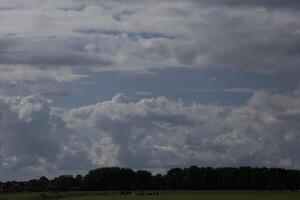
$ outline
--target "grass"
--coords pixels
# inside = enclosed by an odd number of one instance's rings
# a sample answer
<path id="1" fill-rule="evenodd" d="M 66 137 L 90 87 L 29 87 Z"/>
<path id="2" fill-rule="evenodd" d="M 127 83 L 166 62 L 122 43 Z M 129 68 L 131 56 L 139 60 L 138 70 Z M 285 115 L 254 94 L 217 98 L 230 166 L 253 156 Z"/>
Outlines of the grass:
<path id="1" fill-rule="evenodd" d="M 117 193 L 86 193 L 69 193 L 53 194 L 29 193 L 7 194 L 0 194 L 0 200 L 38 200 L 49 199 L 72 200 L 300 200 L 300 192 L 278 192 L 256 191 L 193 191 L 189 192 L 181 191 L 176 192 L 162 192 L 160 196 L 138 195 L 139 196 L 129 195 L 120 195 Z"/>

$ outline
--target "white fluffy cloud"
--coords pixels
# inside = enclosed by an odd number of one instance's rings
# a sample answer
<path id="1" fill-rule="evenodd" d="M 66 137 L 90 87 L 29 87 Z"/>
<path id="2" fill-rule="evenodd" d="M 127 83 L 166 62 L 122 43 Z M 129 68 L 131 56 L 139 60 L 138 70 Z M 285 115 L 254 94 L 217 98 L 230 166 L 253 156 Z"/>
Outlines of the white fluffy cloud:
<path id="1" fill-rule="evenodd" d="M 137 102 L 133 102 L 127 97 L 122 94 L 116 95 L 112 100 L 100 102 L 96 104 L 72 109 L 65 112 L 63 116 L 53 114 L 49 101 L 41 97 L 33 95 L 25 97 L 0 97 L 0 169 L 3 173 L 1 179 L 13 179 L 21 176 L 25 178 L 43 175 L 54 175 L 58 173 L 76 173 L 103 166 L 123 166 L 135 168 L 142 168 L 154 170 L 180 166 L 188 166 L 194 164 L 205 166 L 239 166 L 243 165 L 296 168 L 300 167 L 298 156 L 300 152 L 299 144 L 300 140 L 300 127 L 298 122 L 300 118 L 300 94 L 273 95 L 263 92 L 256 92 L 246 105 L 238 107 L 230 107 L 196 104 L 188 105 L 162 97 L 143 99 Z"/>
<path id="2" fill-rule="evenodd" d="M 118 160 L 121 165 L 137 168 L 165 168 L 193 164 L 219 166 L 233 166 L 242 165 L 263 166 L 300 167 L 297 157 L 300 152 L 298 145 L 300 139 L 299 126 L 297 122 L 299 119 L 300 97 L 296 95 L 273 95 L 263 92 L 257 92 L 246 105 L 238 108 L 201 105 L 185 105 L 180 102 L 175 102 L 163 97 L 148 99 L 143 99 L 135 103 L 130 101 L 124 96 L 119 94 L 110 101 L 100 102 L 94 105 L 73 109 L 67 112 L 65 119 L 69 128 L 79 130 L 92 129 L 102 135 L 105 140 L 108 138 L 117 153 L 113 158 Z"/>

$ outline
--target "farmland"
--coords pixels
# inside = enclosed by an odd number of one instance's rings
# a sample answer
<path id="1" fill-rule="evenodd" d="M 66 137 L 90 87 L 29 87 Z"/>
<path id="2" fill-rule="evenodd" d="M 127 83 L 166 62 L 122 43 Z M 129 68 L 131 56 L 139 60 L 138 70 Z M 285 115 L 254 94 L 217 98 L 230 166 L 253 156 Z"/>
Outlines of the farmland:
<path id="1" fill-rule="evenodd" d="M 160 192 L 159 195 L 147 195 L 146 193 L 143 195 L 121 195 L 117 192 L 91 192 L 69 193 L 28 193 L 6 194 L 0 194 L 0 200 L 36 200 L 49 199 L 72 200 L 157 200 L 207 200 L 205 199 L 212 200 L 264 200 L 296 200 L 300 199 L 300 192 L 291 192 L 287 191 L 281 192 L 277 191 L 273 192 L 265 191 L 188 191 L 180 191 L 174 192 L 168 191 L 170 192 Z"/>

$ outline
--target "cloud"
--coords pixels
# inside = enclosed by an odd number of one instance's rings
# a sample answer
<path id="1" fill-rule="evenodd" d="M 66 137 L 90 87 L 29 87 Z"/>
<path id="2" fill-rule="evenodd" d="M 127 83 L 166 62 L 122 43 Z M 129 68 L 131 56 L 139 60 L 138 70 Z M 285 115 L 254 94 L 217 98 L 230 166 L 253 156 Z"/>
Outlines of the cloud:
<path id="1" fill-rule="evenodd" d="M 211 6 L 219 6 L 221 5 L 231 7 L 261 7 L 269 9 L 280 9 L 285 8 L 294 9 L 298 9 L 300 8 L 300 4 L 299 1 L 295 0 L 292 0 L 287 3 L 280 0 L 266 0 L 262 1 L 258 0 L 250 0 L 246 1 L 240 0 L 214 0 L 210 1 L 198 0 L 193 1 L 202 5 Z"/>
<path id="2" fill-rule="evenodd" d="M 256 92 L 246 105 L 236 108 L 197 104 L 191 105 L 185 105 L 180 102 L 175 102 L 163 97 L 143 99 L 136 103 L 129 101 L 127 97 L 119 94 L 110 101 L 100 102 L 93 105 L 72 109 L 66 113 L 65 119 L 68 127 L 72 129 L 91 129 L 109 139 L 116 149 L 114 158 L 123 166 L 127 166 L 135 168 L 165 168 L 195 164 L 206 166 L 239 166 L 243 165 L 299 168 L 300 163 L 297 157 L 300 150 L 297 145 L 299 141 L 299 127 L 297 123 L 300 105 L 299 96 L 291 95 L 272 95 L 265 92 Z"/>
<path id="3" fill-rule="evenodd" d="M 258 92 L 268 92 L 270 93 L 275 91 L 271 89 L 261 88 L 255 88 L 257 89 L 249 88 L 220 88 L 208 89 L 204 89 L 198 88 L 200 89 L 194 88 L 196 89 L 176 89 L 173 91 L 178 92 L 196 92 L 213 93 L 221 92 L 228 93 L 248 93 L 250 94 Z"/>
<path id="4" fill-rule="evenodd" d="M 57 109 L 51 107 L 50 101 L 39 96 L 35 95 L 24 97 L 0 97 L 0 169 L 3 173 L 0 179 L 13 179 L 21 176 L 25 179 L 45 175 L 51 176 L 61 173 L 75 173 L 84 172 L 92 168 L 107 166 L 121 166 L 154 170 L 162 170 L 172 167 L 195 165 L 206 166 L 239 166 L 243 165 L 296 168 L 300 167 L 298 156 L 300 151 L 299 145 L 300 139 L 299 133 L 300 103 L 298 94 L 272 94 L 265 92 L 255 92 L 247 104 L 239 107 L 232 107 L 196 104 L 186 105 L 179 101 L 173 101 L 165 97 L 145 98 L 133 103 L 126 95 L 118 94 L 110 100 L 87 106 L 79 107 L 64 111 L 63 115 L 57 113 Z"/>
<path id="5" fill-rule="evenodd" d="M 52 69 L 54 68 L 40 68 L 34 67 L 30 65 L 0 65 L 0 72 L 1 70 L 0 79 L 0 87 L 5 91 L 10 91 L 13 87 L 15 91 L 22 93 L 38 93 L 44 95 L 55 95 L 53 94 L 62 95 L 70 93 L 70 89 L 63 85 L 66 83 L 78 80 L 83 78 L 86 76 L 83 74 L 77 74 L 75 71 L 74 73 L 72 68 L 67 66 L 62 66 L 58 68 Z M 60 85 L 60 87 L 57 86 Z"/>
<path id="6" fill-rule="evenodd" d="M 1 96 L 0 102 L 0 167 L 2 180 L 13 179 L 25 179 L 43 175 L 54 175 L 65 170 L 69 171 L 86 169 L 92 167 L 92 162 L 89 158 L 86 149 L 80 147 L 81 136 L 66 128 L 64 123 L 61 118 L 52 114 L 50 105 L 48 100 L 36 95 L 24 97 L 7 97 Z M 71 162 L 72 167 L 71 168 L 69 162 Z M 77 162 L 79 158 L 81 162 Z"/>
<path id="7" fill-rule="evenodd" d="M 2 47 L 1 60 L 1 64 L 12 65 L 10 64 L 17 65 L 19 64 L 36 66 L 42 68 L 47 68 L 48 65 L 52 68 L 62 66 L 77 66 L 84 65 L 88 66 L 93 65 L 107 65 L 109 62 L 96 56 L 92 57 L 85 53 L 81 51 L 82 46 L 82 42 L 75 39 L 67 38 L 25 38 L 13 37 L 9 36 L 8 38 L 3 38 L 1 43 L 3 43 Z"/>
<path id="8" fill-rule="evenodd" d="M 87 1 L 81 2 L 68 0 L 57 3 L 51 1 L 29 0 L 21 1 L 15 0 L 13 1 L 1 1 L 0 6 L 1 27 L 0 36 L 0 64 L 4 66 L 29 66 L 33 70 L 47 69 L 51 70 L 68 67 L 73 76 L 78 73 L 87 75 L 95 71 L 109 70 L 126 71 L 146 71 L 153 68 L 184 67 L 201 69 L 208 68 L 229 68 L 262 72 L 275 72 L 285 70 L 297 70 L 300 62 L 298 44 L 300 39 L 299 34 L 299 3 L 295 1 L 238 1 L 234 0 L 216 1 L 166 1 L 127 1 L 123 3 L 119 1 Z"/>
<path id="9" fill-rule="evenodd" d="M 1 156 L 2 157 L 1 164 L 1 169 L 14 169 L 16 170 L 21 167 L 30 166 L 44 161 L 43 157 L 50 161 L 54 159 L 56 154 L 59 152 L 59 143 L 55 139 L 55 134 L 60 134 L 52 130 L 54 123 L 51 123 L 49 112 L 48 102 L 36 96 L 30 96 L 25 98 L 1 98 L 0 110 L 1 112 Z"/>
<path id="10" fill-rule="evenodd" d="M 193 164 L 219 166 L 245 165 L 278 166 L 300 168 L 298 157 L 299 153 L 299 88 L 291 94 L 274 94 L 273 90 L 255 90 L 234 86 L 220 91 L 232 93 L 249 93 L 253 95 L 247 103 L 239 107 L 231 107 L 197 104 L 189 105 L 162 97 L 144 98 L 135 103 L 123 94 L 118 94 L 110 100 L 91 105 L 71 109 L 65 112 L 63 117 L 54 113 L 60 109 L 55 110 L 47 100 L 38 95 L 26 96 L 27 94 L 54 95 L 65 95 L 70 93 L 73 83 L 99 71 L 146 72 L 151 70 L 176 67 L 200 69 L 231 69 L 264 73 L 287 71 L 297 73 L 300 62 L 299 50 L 300 30 L 299 2 L 295 0 L 288 1 L 270 0 L 263 1 L 253 0 L 246 1 L 232 0 L 143 1 L 131 0 L 124 2 L 118 1 L 91 0 L 83 1 L 67 0 L 56 2 L 49 0 L 2 0 L 0 4 L 0 105 L 0 168 L 4 178 L 36 175 L 85 170 L 93 167 L 118 165 L 136 168 L 159 169 Z M 7 97 L 8 93 L 25 94 L 24 97 Z M 138 95 L 149 95 L 144 92 L 137 92 Z"/>
<path id="11" fill-rule="evenodd" d="M 152 96 L 155 94 L 153 92 L 145 91 L 138 91 L 134 93 L 135 95 L 142 96 Z"/>

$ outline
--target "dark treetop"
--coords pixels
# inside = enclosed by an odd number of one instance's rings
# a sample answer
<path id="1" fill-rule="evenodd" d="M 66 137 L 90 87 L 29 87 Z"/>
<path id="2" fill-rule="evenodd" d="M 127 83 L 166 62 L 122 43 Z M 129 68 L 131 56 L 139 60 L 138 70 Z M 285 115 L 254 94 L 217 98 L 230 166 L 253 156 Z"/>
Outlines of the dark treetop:
<path id="1" fill-rule="evenodd" d="M 164 175 L 158 174 L 153 176 L 150 171 L 141 170 L 135 171 L 131 169 L 115 167 L 107 168 L 101 168 L 92 170 L 85 176 L 79 175 L 75 176 L 71 175 L 63 175 L 50 180 L 44 177 L 23 182 L 12 181 L 6 182 L 0 182 L 0 192 L 36 192 L 59 191 L 85 191 L 108 190 L 118 190 L 122 191 L 137 190 L 204 190 L 208 189 L 241 190 L 278 190 L 283 189 L 296 190 L 300 189 L 300 171 L 275 168 L 253 168 L 249 167 L 231 168 L 201 168 L 194 166 L 185 169 L 175 168 L 171 169 Z"/>

